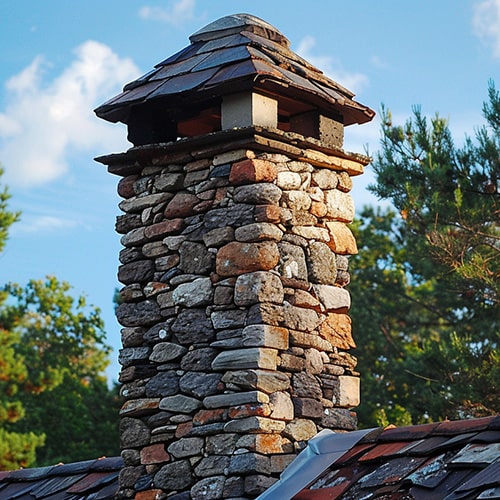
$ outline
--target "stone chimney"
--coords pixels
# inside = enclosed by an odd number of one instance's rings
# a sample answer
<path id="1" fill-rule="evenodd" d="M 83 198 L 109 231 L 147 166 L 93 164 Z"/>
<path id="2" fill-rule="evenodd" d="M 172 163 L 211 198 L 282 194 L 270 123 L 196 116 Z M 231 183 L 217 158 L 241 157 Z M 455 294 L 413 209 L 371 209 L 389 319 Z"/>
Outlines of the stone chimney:
<path id="1" fill-rule="evenodd" d="M 95 110 L 99 118 L 126 123 L 133 147 L 126 152 L 97 158 L 121 179 L 117 189 L 122 199 L 115 229 L 123 236 L 118 276 L 123 286 L 117 316 L 123 328 L 120 356 L 123 405 L 120 414 L 121 447 L 125 465 L 120 476 L 120 498 L 151 499 L 252 499 L 270 486 L 311 437 L 324 428 L 345 432 L 356 428 L 355 408 L 359 401 L 359 382 L 355 359 L 348 351 L 355 346 L 351 332 L 348 255 L 356 253 L 356 244 L 348 225 L 353 220 L 352 178 L 362 173 L 368 158 L 343 151 L 343 126 L 371 121 L 374 111 L 354 101 L 352 93 L 330 79 L 290 50 L 288 41 L 276 28 L 253 16 L 239 13 L 213 22 L 190 37 L 190 45 L 159 64 L 150 72 L 125 87 L 123 92 Z"/>

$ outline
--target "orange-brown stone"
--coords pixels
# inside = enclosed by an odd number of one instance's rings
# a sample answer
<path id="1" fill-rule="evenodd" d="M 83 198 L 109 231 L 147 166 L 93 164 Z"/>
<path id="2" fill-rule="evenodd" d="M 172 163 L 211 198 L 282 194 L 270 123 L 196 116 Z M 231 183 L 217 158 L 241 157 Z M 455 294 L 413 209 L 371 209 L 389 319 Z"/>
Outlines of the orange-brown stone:
<path id="1" fill-rule="evenodd" d="M 260 205 L 255 207 L 255 222 L 272 222 L 276 223 L 281 221 L 282 215 L 282 210 L 279 206 L 273 205 Z"/>
<path id="2" fill-rule="evenodd" d="M 335 347 L 342 349 L 356 348 L 356 345 L 352 336 L 351 318 L 347 314 L 329 313 L 328 314 L 324 322 L 320 325 L 319 330 L 320 336 L 327 340 Z"/>
<path id="3" fill-rule="evenodd" d="M 164 492 L 162 490 L 158 489 L 152 489 L 154 490 L 150 490 L 137 492 L 134 498 L 136 500 L 157 500 L 161 498 Z"/>
<path id="4" fill-rule="evenodd" d="M 226 417 L 227 413 L 227 409 L 219 408 L 220 409 L 201 410 L 197 412 L 193 419 L 193 425 L 204 425 L 212 423 L 224 421 Z"/>
<path id="5" fill-rule="evenodd" d="M 169 219 L 182 218 L 190 216 L 194 214 L 193 207 L 199 203 L 200 199 L 194 194 L 181 192 L 176 194 L 168 204 L 164 212 L 165 217 Z"/>
<path id="6" fill-rule="evenodd" d="M 184 220 L 180 218 L 169 220 L 152 225 L 145 228 L 145 234 L 146 238 L 150 239 L 159 238 L 178 232 L 182 230 L 184 226 Z"/>
<path id="7" fill-rule="evenodd" d="M 154 444 L 143 448 L 140 453 L 141 464 L 145 465 L 148 464 L 154 464 L 166 462 L 170 460 L 169 454 L 167 453 L 163 444 Z"/>
<path id="8" fill-rule="evenodd" d="M 257 416 L 266 417 L 271 414 L 271 410 L 268 404 L 250 403 L 249 404 L 241 405 L 229 408 L 229 417 L 232 419 L 243 418 L 251 416 Z"/>
<path id="9" fill-rule="evenodd" d="M 265 242 L 252 243 L 244 242 L 232 242 L 219 249 L 216 259 L 216 272 L 221 276 L 235 276 L 250 272 L 271 270 L 278 264 L 280 255 L 276 243 L 267 241 Z"/>
<path id="10" fill-rule="evenodd" d="M 330 240 L 327 244 L 335 253 L 353 255 L 358 253 L 356 242 L 353 234 L 347 225 L 342 222 L 333 221 L 326 223 L 330 234 Z"/>
<path id="11" fill-rule="evenodd" d="M 230 172 L 229 179 L 230 183 L 234 185 L 250 184 L 256 182 L 271 182 L 275 180 L 277 176 L 277 169 L 275 164 L 266 160 L 252 159 L 248 159 L 233 164 Z"/>

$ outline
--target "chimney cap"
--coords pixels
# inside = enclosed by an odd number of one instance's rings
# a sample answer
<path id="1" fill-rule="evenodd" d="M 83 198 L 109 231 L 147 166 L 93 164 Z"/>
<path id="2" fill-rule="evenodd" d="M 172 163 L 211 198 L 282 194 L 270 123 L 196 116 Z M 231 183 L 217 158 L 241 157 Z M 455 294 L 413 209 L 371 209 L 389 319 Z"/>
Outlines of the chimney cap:
<path id="1" fill-rule="evenodd" d="M 296 113 L 315 110 L 326 115 L 337 116 L 344 125 L 369 122 L 375 114 L 370 108 L 355 101 L 353 93 L 324 74 L 290 49 L 288 39 L 267 22 L 248 14 L 234 14 L 212 22 L 192 35 L 188 46 L 161 62 L 151 71 L 125 86 L 122 92 L 94 110 L 99 117 L 112 122 L 120 121 L 128 124 L 132 109 L 155 106 L 161 108 L 161 113 L 175 118 L 189 110 L 202 109 L 221 101 L 221 97 L 240 92 L 254 91 L 278 100 L 281 114 L 291 116 Z"/>
<path id="2" fill-rule="evenodd" d="M 265 21 L 253 15 L 244 13 L 240 13 L 223 17 L 205 26 L 190 36 L 189 39 L 192 43 L 203 41 L 208 41 L 244 31 L 251 32 L 258 34 L 263 34 L 267 38 L 287 47 L 291 46 L 289 40 L 273 26 Z"/>

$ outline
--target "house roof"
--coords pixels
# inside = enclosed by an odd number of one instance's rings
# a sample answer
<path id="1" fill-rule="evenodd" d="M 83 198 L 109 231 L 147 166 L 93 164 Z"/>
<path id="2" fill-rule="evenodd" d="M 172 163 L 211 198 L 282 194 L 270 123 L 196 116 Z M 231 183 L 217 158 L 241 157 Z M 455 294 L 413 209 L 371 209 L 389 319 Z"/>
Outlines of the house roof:
<path id="1" fill-rule="evenodd" d="M 118 474 L 123 465 L 123 460 L 119 457 L 104 458 L 67 464 L 62 464 L 39 468 L 30 468 L 12 471 L 0 472 L 0 499 L 5 500 L 101 500 L 113 498 L 118 489 Z"/>
<path id="2" fill-rule="evenodd" d="M 287 38 L 271 25 L 257 17 L 246 14 L 236 14 L 218 19 L 192 35 L 188 46 L 155 66 L 153 70 L 125 86 L 122 93 L 98 107 L 95 111 L 98 116 L 108 121 L 128 123 L 131 108 L 153 102 L 159 103 L 171 112 L 175 109 L 192 106 L 194 102 L 216 100 L 225 95 L 254 89 L 273 96 L 284 103 L 283 108 L 292 107 L 296 112 L 316 108 L 342 115 L 344 125 L 369 122 L 373 117 L 375 111 L 353 100 L 354 94 L 326 76 L 319 70 L 290 50 L 290 44 Z"/>
<path id="3" fill-rule="evenodd" d="M 292 464 L 293 474 L 284 471 L 280 480 L 257 500 L 280 498 L 298 500 L 352 500 L 377 499 L 395 500 L 399 499 L 434 500 L 485 499 L 500 498 L 500 416 L 477 419 L 444 422 L 405 427 L 370 430 L 360 434 L 353 444 L 339 449 L 336 445 L 344 436 L 330 432 L 318 435 Z M 314 462 L 322 455 L 331 454 L 333 449 L 337 455 L 328 465 L 316 467 Z M 300 475 L 300 469 L 306 470 L 302 485 L 293 484 L 295 476 Z"/>
<path id="4" fill-rule="evenodd" d="M 287 500 L 362 500 L 374 499 L 385 500 L 460 500 L 500 498 L 500 416 L 395 428 L 380 428 L 337 434 L 330 431 L 323 431 L 310 441 L 306 448 L 283 473 L 280 480 L 257 499 L 260 500 L 274 499 Z M 120 457 L 116 457 L 41 468 L 27 469 L 0 473 L 0 499 L 5 500 L 99 500 L 112 498 L 118 487 L 118 475 L 123 463 Z"/>

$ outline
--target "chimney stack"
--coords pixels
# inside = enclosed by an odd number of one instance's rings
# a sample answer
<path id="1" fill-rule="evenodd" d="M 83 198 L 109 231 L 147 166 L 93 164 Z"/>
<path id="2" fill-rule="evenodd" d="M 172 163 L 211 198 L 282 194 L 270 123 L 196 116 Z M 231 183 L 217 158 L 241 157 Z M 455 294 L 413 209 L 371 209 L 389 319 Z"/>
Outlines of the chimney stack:
<path id="1" fill-rule="evenodd" d="M 290 50 L 288 41 L 277 29 L 252 15 L 238 14 L 218 19 L 190 37 L 191 44 L 124 88 L 123 92 L 95 110 L 103 120 L 127 123 L 129 140 L 135 145 L 126 152 L 97 158 L 110 172 L 121 177 L 118 187 L 123 215 L 117 217 L 116 229 L 122 236 L 118 277 L 123 286 L 117 316 L 123 328 L 120 356 L 123 405 L 120 414 L 121 449 L 125 464 L 120 476 L 120 498 L 181 500 L 254 498 L 271 485 L 286 466 L 317 432 L 324 428 L 345 432 L 356 429 L 355 407 L 359 404 L 359 378 L 354 357 L 348 351 L 355 346 L 351 332 L 348 257 L 358 251 L 348 224 L 353 220 L 352 177 L 361 174 L 369 158 L 342 150 L 344 126 L 371 121 L 374 111 L 353 100 L 354 95 Z"/>

